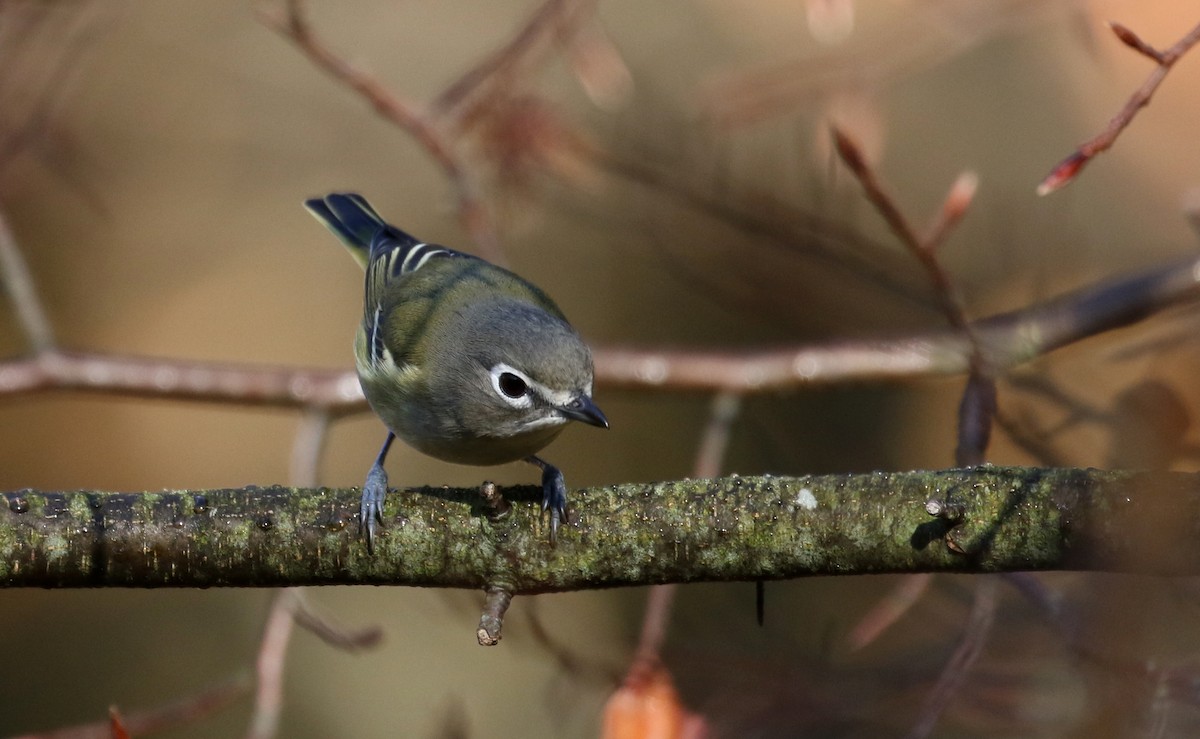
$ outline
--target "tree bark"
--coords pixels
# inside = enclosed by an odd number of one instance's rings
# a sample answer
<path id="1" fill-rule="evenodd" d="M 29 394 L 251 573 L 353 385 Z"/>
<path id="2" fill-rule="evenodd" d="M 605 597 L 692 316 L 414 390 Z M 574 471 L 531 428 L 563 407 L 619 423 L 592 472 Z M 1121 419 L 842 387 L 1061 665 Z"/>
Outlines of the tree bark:
<path id="1" fill-rule="evenodd" d="M 358 490 L 273 487 L 129 494 L 94 492 L 10 491 L 0 512 L 0 587 L 245 587 L 362 584 L 499 589 L 518 594 L 675 582 L 756 580 L 892 572 L 992 572 L 1060 569 L 1196 576 L 1200 568 L 1200 474 L 984 466 L 960 470 L 795 477 L 738 477 L 612 486 L 575 491 L 570 500 L 571 520 L 552 547 L 539 512 L 540 489 L 524 486 L 501 490 L 512 506 L 495 521 L 496 502 L 474 489 L 426 488 L 391 492 L 385 510 L 385 525 L 372 557 L 358 536 Z"/>

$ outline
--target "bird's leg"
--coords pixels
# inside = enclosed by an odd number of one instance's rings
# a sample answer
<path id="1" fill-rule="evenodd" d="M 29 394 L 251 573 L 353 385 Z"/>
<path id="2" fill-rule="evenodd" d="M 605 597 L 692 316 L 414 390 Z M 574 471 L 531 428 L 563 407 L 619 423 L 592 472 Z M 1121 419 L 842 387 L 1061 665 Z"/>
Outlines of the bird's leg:
<path id="1" fill-rule="evenodd" d="M 542 485 L 543 493 L 542 508 L 543 512 L 550 510 L 550 540 L 552 544 L 556 543 L 558 529 L 560 522 L 568 524 L 567 503 L 567 494 L 564 477 L 560 470 L 535 455 L 531 455 L 524 460 L 542 469 Z"/>
<path id="2" fill-rule="evenodd" d="M 384 464 L 395 435 L 389 430 L 388 434 L 375 462 L 369 471 L 362 490 L 360 505 L 360 535 L 365 534 L 368 552 L 373 554 L 373 541 L 377 526 L 383 523 L 383 507 L 388 488 L 388 479 Z"/>

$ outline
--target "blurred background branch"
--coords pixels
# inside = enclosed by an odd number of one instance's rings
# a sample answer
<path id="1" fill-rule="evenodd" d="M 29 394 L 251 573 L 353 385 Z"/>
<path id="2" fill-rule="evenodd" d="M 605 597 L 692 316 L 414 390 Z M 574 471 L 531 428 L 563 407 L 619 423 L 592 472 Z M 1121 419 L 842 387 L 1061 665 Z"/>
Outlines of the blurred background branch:
<path id="1" fill-rule="evenodd" d="M 597 383 L 603 387 L 633 390 L 763 393 L 798 387 L 860 382 L 907 380 L 969 373 L 972 353 L 969 341 L 954 333 L 926 333 L 907 337 L 755 351 L 736 350 L 640 349 L 599 346 L 594 349 Z M 123 396 L 319 409 L 338 416 L 367 410 L 354 371 L 244 366 L 61 350 L 51 347 L 25 358 L 0 362 L 0 396 L 60 390 L 82 391 Z M 1130 275 L 1114 278 L 1031 307 L 974 321 L 973 327 L 988 365 L 997 370 L 1014 368 L 1069 344 L 1132 324 L 1172 308 L 1194 302 L 1200 295 L 1200 258 L 1191 258 Z"/>

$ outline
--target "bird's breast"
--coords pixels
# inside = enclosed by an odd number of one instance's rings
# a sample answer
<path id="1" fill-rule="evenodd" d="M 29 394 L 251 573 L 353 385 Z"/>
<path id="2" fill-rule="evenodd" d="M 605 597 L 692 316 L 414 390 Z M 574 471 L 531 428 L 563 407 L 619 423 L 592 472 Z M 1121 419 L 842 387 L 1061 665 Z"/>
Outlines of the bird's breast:
<path id="1" fill-rule="evenodd" d="M 457 415 L 453 404 L 428 395 L 415 371 L 406 376 L 407 381 L 397 381 L 397 375 L 366 372 L 360 366 L 359 379 L 368 403 L 389 429 L 410 446 L 432 457 L 453 463 L 484 466 L 502 464 L 522 459 L 541 450 L 563 431 L 565 424 L 541 426 L 518 434 L 498 436 L 467 427 Z"/>

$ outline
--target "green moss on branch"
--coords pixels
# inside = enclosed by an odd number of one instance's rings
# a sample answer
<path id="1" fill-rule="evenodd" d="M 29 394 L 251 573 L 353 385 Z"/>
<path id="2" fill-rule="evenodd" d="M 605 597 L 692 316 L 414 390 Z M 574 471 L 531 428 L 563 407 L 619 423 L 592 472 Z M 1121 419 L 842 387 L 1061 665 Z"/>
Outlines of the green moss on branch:
<path id="1" fill-rule="evenodd" d="M 980 467 L 966 470 L 799 477 L 739 477 L 616 486 L 575 491 L 571 498 L 572 521 L 553 548 L 538 514 L 538 491 L 530 487 L 504 488 L 512 512 L 496 522 L 477 489 L 430 488 L 392 492 L 387 501 L 385 527 L 373 557 L 357 537 L 358 490 L 274 487 L 134 494 L 24 491 L 7 493 L 0 514 L 0 587 L 179 587 L 380 584 L 483 589 L 494 585 L 518 594 L 671 582 L 777 579 L 813 575 L 943 571 L 962 572 L 1074 569 L 1200 575 L 1200 476 L 1181 473 L 1136 473 L 1070 469 Z M 926 505 L 933 499 L 944 509 L 941 516 L 931 516 Z"/>

